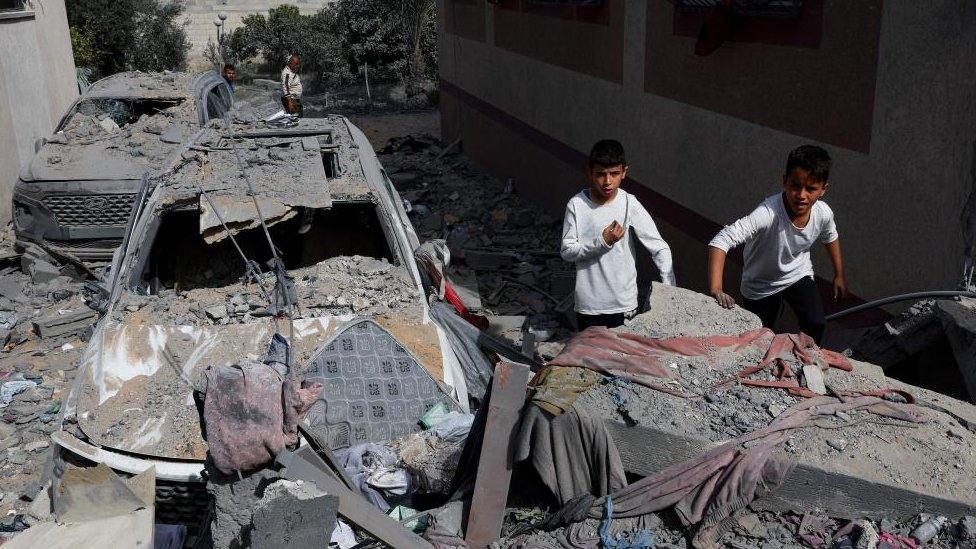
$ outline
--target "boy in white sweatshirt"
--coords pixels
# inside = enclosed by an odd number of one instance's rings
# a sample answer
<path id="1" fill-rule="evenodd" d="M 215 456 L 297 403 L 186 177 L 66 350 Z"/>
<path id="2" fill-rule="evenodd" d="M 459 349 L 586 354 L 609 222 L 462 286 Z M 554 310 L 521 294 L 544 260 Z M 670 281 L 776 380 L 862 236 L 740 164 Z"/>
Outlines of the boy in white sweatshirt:
<path id="1" fill-rule="evenodd" d="M 589 187 L 571 198 L 566 206 L 561 247 L 561 258 L 576 265 L 575 304 L 579 331 L 594 326 L 616 327 L 622 325 L 626 315 L 637 309 L 638 294 L 634 242 L 631 236 L 631 228 L 642 245 L 649 250 L 665 284 L 675 285 L 670 247 L 662 238 L 650 215 L 637 199 L 619 187 L 628 172 L 623 146 L 615 140 L 601 140 L 592 147 L 588 163 Z"/>
<path id="2" fill-rule="evenodd" d="M 710 292 L 723 307 L 733 308 L 735 300 L 723 291 L 723 272 L 727 251 L 744 243 L 744 267 L 740 290 L 744 300 L 744 308 L 758 315 L 764 326 L 772 328 L 780 314 L 784 303 L 788 304 L 797 316 L 801 330 L 821 343 L 825 326 L 824 308 L 816 285 L 809 249 L 818 241 L 825 244 L 834 270 L 833 294 L 835 299 L 846 297 L 847 290 L 839 239 L 832 210 L 820 200 L 827 190 L 831 160 L 827 151 L 818 146 L 804 145 L 793 150 L 789 155 L 782 181 L 784 191 L 766 198 L 752 213 L 723 228 L 710 242 L 708 267 Z"/>

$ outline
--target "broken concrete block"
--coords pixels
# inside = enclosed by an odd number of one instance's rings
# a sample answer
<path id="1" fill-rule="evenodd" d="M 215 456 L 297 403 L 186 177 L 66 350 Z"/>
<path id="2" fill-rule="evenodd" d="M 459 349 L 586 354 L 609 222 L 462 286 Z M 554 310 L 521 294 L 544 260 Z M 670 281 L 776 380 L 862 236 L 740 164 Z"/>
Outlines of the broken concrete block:
<path id="1" fill-rule="evenodd" d="M 256 505 L 253 515 L 253 528 L 251 532 L 251 546 L 257 549 L 268 548 L 317 548 L 328 547 L 336 523 L 339 501 L 337 496 L 328 495 L 309 482 L 285 480 L 280 480 L 266 487 L 264 496 Z"/>
<path id="2" fill-rule="evenodd" d="M 217 305 L 206 308 L 204 312 L 205 312 L 206 316 L 215 322 L 228 317 L 228 311 L 226 305 L 220 304 L 222 305 Z"/>
<path id="3" fill-rule="evenodd" d="M 86 307 L 61 315 L 55 314 L 33 322 L 33 326 L 36 333 L 43 338 L 71 335 L 79 335 L 85 332 L 89 327 L 97 322 L 98 318 L 98 313 Z"/>
<path id="4" fill-rule="evenodd" d="M 155 470 L 151 468 L 140 474 L 128 479 L 123 479 L 117 475 L 105 464 L 99 464 L 95 467 L 81 467 L 69 466 L 54 484 L 53 511 L 59 523 L 78 523 L 131 514 L 140 509 L 152 508 L 155 495 Z"/>
<path id="5" fill-rule="evenodd" d="M 976 401 L 976 300 L 969 298 L 963 298 L 959 301 L 947 300 L 937 302 L 936 311 L 951 347 L 959 369 L 962 375 L 971 400 Z"/>
<path id="6" fill-rule="evenodd" d="M 165 131 L 161 134 L 160 139 L 163 143 L 178 144 L 182 143 L 183 139 L 182 127 L 178 124 L 173 123 L 168 126 Z"/>
<path id="7" fill-rule="evenodd" d="M 36 245 L 28 244 L 25 247 L 25 252 L 21 258 L 21 267 L 22 271 L 30 275 L 32 280 L 36 284 L 40 284 L 47 283 L 57 278 L 61 274 L 59 269 L 55 264 L 54 259 L 42 249 Z"/>

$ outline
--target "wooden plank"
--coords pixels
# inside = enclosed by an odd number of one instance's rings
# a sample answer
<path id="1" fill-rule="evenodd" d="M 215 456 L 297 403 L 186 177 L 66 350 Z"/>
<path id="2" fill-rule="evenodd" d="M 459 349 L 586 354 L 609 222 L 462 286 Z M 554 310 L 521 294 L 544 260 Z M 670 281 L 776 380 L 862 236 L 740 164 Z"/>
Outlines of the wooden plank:
<path id="1" fill-rule="evenodd" d="M 339 514 L 380 541 L 396 549 L 428 548 L 433 549 L 431 544 L 413 532 L 408 530 L 395 520 L 370 503 L 360 494 L 349 489 L 335 475 L 310 446 L 303 446 L 293 452 L 284 452 L 277 457 L 277 461 L 286 468 L 281 474 L 288 479 L 312 482 L 325 493 L 339 497 Z"/>
<path id="2" fill-rule="evenodd" d="M 527 384 L 531 370 L 524 365 L 503 361 L 496 366 L 489 400 L 485 431 L 468 521 L 465 541 L 473 548 L 485 548 L 500 536 L 512 473 L 512 443 L 520 414 L 525 402 Z"/>

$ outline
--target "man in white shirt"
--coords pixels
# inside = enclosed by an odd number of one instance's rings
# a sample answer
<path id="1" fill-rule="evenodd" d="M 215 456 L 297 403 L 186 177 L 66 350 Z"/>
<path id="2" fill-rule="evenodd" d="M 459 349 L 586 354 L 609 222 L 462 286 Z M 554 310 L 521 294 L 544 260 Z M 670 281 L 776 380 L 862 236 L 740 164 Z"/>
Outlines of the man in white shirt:
<path id="1" fill-rule="evenodd" d="M 835 300 L 846 296 L 847 289 L 838 234 L 831 208 L 819 200 L 827 190 L 831 160 L 827 151 L 817 146 L 805 145 L 795 149 L 790 153 L 782 180 L 784 191 L 765 199 L 752 213 L 723 228 L 710 242 L 708 267 L 710 292 L 720 304 L 728 308 L 734 307 L 734 299 L 723 291 L 723 272 L 727 251 L 744 243 L 744 267 L 740 289 L 744 302 L 744 307 L 759 316 L 764 326 L 772 328 L 779 316 L 784 302 L 789 305 L 796 315 L 802 331 L 821 343 L 825 325 L 824 309 L 816 284 L 809 250 L 818 241 L 825 244 L 835 273 L 833 286 Z"/>
<path id="2" fill-rule="evenodd" d="M 302 84 L 298 73 L 300 69 L 300 58 L 296 55 L 291 55 L 288 60 L 286 66 L 282 71 L 281 75 L 282 97 L 282 104 L 286 113 L 301 116 L 303 112 L 303 108 L 301 103 L 302 89 Z"/>
<path id="3" fill-rule="evenodd" d="M 565 261 L 574 262 L 576 267 L 575 306 L 579 331 L 592 326 L 616 327 L 622 325 L 626 315 L 636 310 L 638 297 L 634 241 L 631 237 L 632 232 L 650 252 L 664 283 L 671 285 L 675 284 L 670 247 L 662 238 L 651 216 L 635 197 L 618 188 L 628 173 L 623 146 L 615 140 L 602 140 L 594 145 L 590 154 L 588 166 L 590 186 L 572 197 L 568 202 L 565 214 L 560 255 Z"/>

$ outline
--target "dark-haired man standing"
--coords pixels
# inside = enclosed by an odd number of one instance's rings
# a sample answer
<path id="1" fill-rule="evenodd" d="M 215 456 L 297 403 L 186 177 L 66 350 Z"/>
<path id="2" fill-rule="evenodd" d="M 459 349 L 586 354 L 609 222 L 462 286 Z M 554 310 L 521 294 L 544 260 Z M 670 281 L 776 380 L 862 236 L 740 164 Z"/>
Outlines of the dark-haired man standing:
<path id="1" fill-rule="evenodd" d="M 222 70 L 222 76 L 228 85 L 232 93 L 236 92 L 235 83 L 235 68 L 233 64 L 227 63 L 229 64 L 225 64 Z"/>
<path id="2" fill-rule="evenodd" d="M 820 344 L 825 326 L 824 308 L 816 285 L 809 249 L 818 241 L 825 244 L 835 273 L 833 286 L 835 299 L 845 297 L 847 290 L 839 239 L 832 210 L 821 199 L 828 189 L 831 158 L 825 149 L 813 145 L 804 145 L 795 149 L 789 154 L 782 180 L 783 191 L 767 198 L 750 214 L 723 228 L 710 242 L 708 265 L 710 292 L 723 307 L 732 308 L 736 302 L 723 291 L 723 272 L 727 251 L 744 243 L 744 266 L 740 288 L 745 308 L 759 316 L 764 326 L 772 328 L 779 316 L 785 301 L 796 314 L 801 330 Z"/>
<path id="3" fill-rule="evenodd" d="M 623 146 L 615 140 L 601 140 L 592 147 L 588 162 L 589 187 L 574 195 L 568 202 L 565 214 L 561 247 L 561 258 L 576 265 L 575 306 L 579 331 L 594 326 L 616 327 L 622 325 L 627 314 L 636 311 L 638 295 L 634 242 L 631 233 L 649 250 L 665 284 L 675 285 L 670 248 L 661 236 L 651 216 L 635 197 L 619 188 L 628 173 Z"/>

